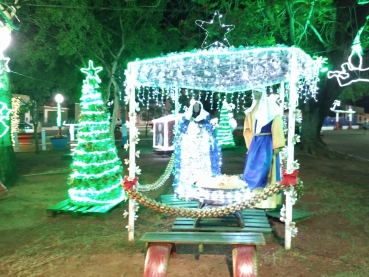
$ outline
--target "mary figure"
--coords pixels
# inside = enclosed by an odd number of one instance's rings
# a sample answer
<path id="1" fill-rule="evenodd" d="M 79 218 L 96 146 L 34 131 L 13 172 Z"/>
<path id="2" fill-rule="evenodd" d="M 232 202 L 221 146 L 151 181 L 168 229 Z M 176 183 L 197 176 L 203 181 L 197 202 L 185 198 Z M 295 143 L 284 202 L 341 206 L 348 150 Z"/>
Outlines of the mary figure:
<path id="1" fill-rule="evenodd" d="M 191 100 L 190 108 L 184 114 L 179 124 L 174 142 L 174 153 L 175 157 L 174 174 L 174 184 L 173 182 L 174 192 L 181 198 L 190 199 L 196 191 L 194 184 L 203 178 L 208 177 L 213 177 L 221 174 L 221 154 L 220 147 L 214 135 L 214 130 L 213 126 L 210 122 L 210 116 L 208 112 L 204 110 L 202 103 L 199 101 Z"/>

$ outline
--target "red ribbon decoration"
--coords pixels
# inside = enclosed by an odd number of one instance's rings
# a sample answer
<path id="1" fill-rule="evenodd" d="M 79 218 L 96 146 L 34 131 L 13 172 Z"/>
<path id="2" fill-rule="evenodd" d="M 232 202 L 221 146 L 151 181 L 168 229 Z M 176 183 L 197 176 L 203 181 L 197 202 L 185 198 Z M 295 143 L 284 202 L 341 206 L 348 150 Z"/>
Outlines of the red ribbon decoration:
<path id="1" fill-rule="evenodd" d="M 282 184 L 286 186 L 286 187 L 290 186 L 294 186 L 294 185 L 298 184 L 298 179 L 297 181 L 298 174 L 298 170 L 294 170 L 291 174 L 286 173 L 286 169 L 282 169 L 282 173 L 283 177 L 279 184 Z"/>
<path id="2" fill-rule="evenodd" d="M 129 191 L 133 190 L 133 188 L 136 184 L 138 180 L 138 177 L 136 177 L 131 181 L 130 181 L 128 176 L 125 176 L 124 179 L 123 186 L 124 190 Z"/>

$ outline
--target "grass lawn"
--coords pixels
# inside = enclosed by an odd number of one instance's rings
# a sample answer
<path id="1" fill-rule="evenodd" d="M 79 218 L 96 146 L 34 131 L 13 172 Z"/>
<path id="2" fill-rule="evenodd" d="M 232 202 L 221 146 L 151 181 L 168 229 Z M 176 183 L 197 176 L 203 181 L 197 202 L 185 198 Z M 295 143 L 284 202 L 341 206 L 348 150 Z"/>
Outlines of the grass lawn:
<path id="1" fill-rule="evenodd" d="M 145 257 L 145 245 L 137 240 L 147 231 L 170 231 L 175 218 L 152 211 L 145 207 L 140 207 L 135 227 L 136 243 L 127 242 L 127 219 L 122 215 L 127 208 L 127 203 L 113 210 L 105 220 L 87 216 L 78 218 L 74 218 L 67 214 L 50 217 L 46 216 L 46 208 L 67 198 L 67 180 L 70 161 L 61 157 L 62 151 L 49 150 L 36 154 L 29 152 L 16 153 L 20 177 L 16 185 L 8 188 L 8 194 L 0 199 L 0 276 L 50 276 L 71 277 L 104 276 L 133 277 L 142 276 Z M 297 224 L 298 234 L 292 241 L 292 250 L 286 251 L 281 244 L 284 234 L 284 225 L 276 219 L 270 217 L 270 222 L 275 232 L 275 236 L 259 249 L 259 276 L 323 276 L 352 277 L 369 276 L 369 226 L 366 219 L 369 214 L 369 181 L 368 162 L 336 154 L 334 159 L 321 159 L 297 152 L 296 157 L 301 165 L 299 177 L 304 181 L 305 189 L 302 198 L 296 203 L 295 208 L 313 213 L 312 217 Z M 230 276 L 231 246 L 209 246 L 205 245 L 203 254 L 197 256 L 197 247 L 185 246 L 177 248 L 179 255 L 170 260 L 168 276 L 186 276 L 190 277 L 205 276 Z M 141 184 L 154 182 L 164 171 L 170 158 L 152 152 L 152 142 L 148 140 L 137 144 L 141 154 L 137 162 L 142 170 Z M 246 149 L 242 145 L 223 152 L 223 174 L 242 174 Z M 164 186 L 155 191 L 147 193 L 150 197 L 157 199 L 162 194 L 172 194 L 171 177 Z M 122 161 L 129 156 L 124 149 L 118 148 Z M 124 164 L 124 174 L 128 173 Z"/>

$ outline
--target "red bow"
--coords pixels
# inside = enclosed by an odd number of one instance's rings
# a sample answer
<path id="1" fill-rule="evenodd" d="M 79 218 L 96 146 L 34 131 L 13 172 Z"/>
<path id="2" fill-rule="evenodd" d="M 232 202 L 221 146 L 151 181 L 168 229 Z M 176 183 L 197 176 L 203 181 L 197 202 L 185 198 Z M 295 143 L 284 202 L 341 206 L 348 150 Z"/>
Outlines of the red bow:
<path id="1" fill-rule="evenodd" d="M 128 176 L 125 176 L 124 179 L 123 186 L 124 190 L 129 191 L 133 190 L 133 188 L 136 184 L 138 180 L 138 177 L 135 177 L 132 181 L 131 179 L 130 181 Z"/>
<path id="2" fill-rule="evenodd" d="M 298 179 L 297 181 L 298 174 L 298 170 L 294 170 L 291 174 L 286 173 L 286 170 L 284 169 L 282 169 L 282 173 L 283 177 L 279 184 L 282 184 L 286 186 L 286 187 L 290 186 L 294 186 L 294 185 L 298 184 Z"/>

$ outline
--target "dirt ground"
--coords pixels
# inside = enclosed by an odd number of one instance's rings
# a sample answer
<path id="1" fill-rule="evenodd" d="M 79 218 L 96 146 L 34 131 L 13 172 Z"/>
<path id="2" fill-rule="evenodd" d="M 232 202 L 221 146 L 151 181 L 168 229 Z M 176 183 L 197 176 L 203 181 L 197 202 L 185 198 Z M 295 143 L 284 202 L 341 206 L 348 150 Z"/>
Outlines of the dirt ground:
<path id="1" fill-rule="evenodd" d="M 31 152 L 16 153 L 21 177 L 16 185 L 8 189 L 8 195 L 0 198 L 0 276 L 96 277 L 101 276 L 133 277 L 142 276 L 145 257 L 145 245 L 137 240 L 147 231 L 169 231 L 175 218 L 155 212 L 140 206 L 135 228 L 136 243 L 128 243 L 127 238 L 127 219 L 122 215 L 127 208 L 127 203 L 112 211 L 106 220 L 89 217 L 73 218 L 69 215 L 46 216 L 46 208 L 67 198 L 67 188 L 68 167 L 71 161 L 60 157 L 62 152 L 46 151 L 37 155 Z M 369 276 L 369 228 L 367 222 L 369 211 L 368 198 L 369 162 L 340 154 L 336 154 L 332 159 L 316 158 L 310 155 L 297 152 L 296 157 L 301 165 L 299 177 L 304 181 L 305 189 L 302 198 L 296 203 L 295 208 L 313 213 L 312 217 L 297 224 L 298 234 L 292 241 L 292 250 L 286 251 L 283 246 L 284 225 L 276 219 L 269 219 L 276 234 L 267 240 L 267 244 L 259 249 L 258 258 L 259 277 L 276 276 L 306 277 L 323 276 L 350 277 Z M 176 257 L 170 259 L 168 277 L 231 276 L 231 246 L 209 246 L 205 245 L 203 254 L 197 256 L 197 246 L 180 246 Z M 170 158 L 151 153 L 150 141 L 144 141 L 139 144 L 142 153 L 138 163 L 142 169 L 141 183 L 152 183 L 163 172 Z M 238 174 L 242 172 L 245 155 L 245 148 L 241 147 L 223 152 L 223 174 Z M 172 191 L 169 179 L 165 186 L 148 194 L 154 198 Z M 127 158 L 127 152 L 119 147 L 119 154 L 122 159 Z"/>

